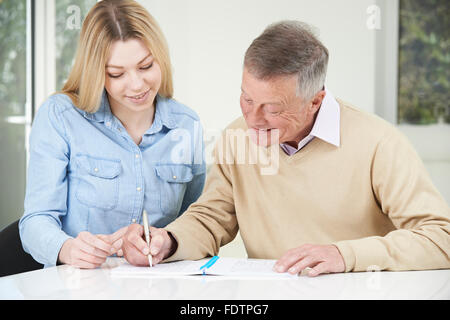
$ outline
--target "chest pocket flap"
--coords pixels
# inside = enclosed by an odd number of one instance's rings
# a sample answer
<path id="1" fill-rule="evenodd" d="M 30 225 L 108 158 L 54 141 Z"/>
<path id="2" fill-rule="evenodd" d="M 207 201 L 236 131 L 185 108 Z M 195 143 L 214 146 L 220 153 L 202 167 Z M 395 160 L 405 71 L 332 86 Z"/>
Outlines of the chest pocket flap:
<path id="1" fill-rule="evenodd" d="M 91 157 L 91 156 L 82 155 L 77 157 L 78 165 L 90 174 L 90 175 L 102 178 L 108 179 L 112 179 L 118 176 L 121 172 L 121 166 L 119 160 L 105 159 Z"/>
<path id="2" fill-rule="evenodd" d="M 167 182 L 176 183 L 186 183 L 192 181 L 193 177 L 192 170 L 190 167 L 182 165 L 159 165 L 155 167 L 157 176 L 161 179 Z"/>

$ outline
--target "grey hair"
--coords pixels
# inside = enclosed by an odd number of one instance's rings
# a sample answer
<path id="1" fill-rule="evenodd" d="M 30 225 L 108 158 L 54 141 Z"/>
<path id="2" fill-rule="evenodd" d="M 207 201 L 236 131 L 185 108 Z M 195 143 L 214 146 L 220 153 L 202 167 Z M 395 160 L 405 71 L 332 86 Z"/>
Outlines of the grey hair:
<path id="1" fill-rule="evenodd" d="M 254 76 L 260 79 L 268 79 L 279 76 L 290 75 L 298 75 L 298 84 L 297 95 L 302 97 L 304 101 L 310 100 L 323 88 L 325 81 L 329 55 L 327 49 L 317 38 L 309 25 L 298 21 L 282 21 L 268 26 L 261 35 L 254 40 L 246 52 L 244 62 L 244 67 Z"/>

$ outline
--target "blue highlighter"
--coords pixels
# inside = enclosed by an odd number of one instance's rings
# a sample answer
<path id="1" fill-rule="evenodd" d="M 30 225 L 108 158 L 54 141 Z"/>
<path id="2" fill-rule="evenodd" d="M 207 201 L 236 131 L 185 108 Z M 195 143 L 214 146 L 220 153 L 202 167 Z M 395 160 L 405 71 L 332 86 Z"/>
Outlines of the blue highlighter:
<path id="1" fill-rule="evenodd" d="M 215 256 L 213 257 L 202 266 L 201 265 L 200 270 L 202 270 L 202 274 L 205 275 L 206 275 L 206 269 L 210 268 L 219 258 L 219 256 Z"/>

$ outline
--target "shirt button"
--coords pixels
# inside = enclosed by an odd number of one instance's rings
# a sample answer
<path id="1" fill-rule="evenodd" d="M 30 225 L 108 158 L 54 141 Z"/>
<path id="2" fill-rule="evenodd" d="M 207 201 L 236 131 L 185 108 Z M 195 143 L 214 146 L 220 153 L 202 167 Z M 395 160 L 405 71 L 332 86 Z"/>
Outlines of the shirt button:
<path id="1" fill-rule="evenodd" d="M 120 132 L 123 130 L 119 127 L 118 130 Z"/>
<path id="2" fill-rule="evenodd" d="M 173 176 L 173 179 L 176 180 L 177 178 L 177 176 Z"/>
<path id="3" fill-rule="evenodd" d="M 106 126 L 109 126 L 107 127 L 111 126 L 111 122 L 106 122 Z"/>
<path id="4" fill-rule="evenodd" d="M 141 191 L 141 187 L 137 187 L 136 191 L 137 189 L 137 191 Z"/>
<path id="5" fill-rule="evenodd" d="M 94 168 L 94 171 L 97 172 L 100 170 L 98 168 Z"/>
<path id="6" fill-rule="evenodd" d="M 136 219 L 132 219 L 132 222 L 135 223 L 136 223 Z"/>
<path id="7" fill-rule="evenodd" d="M 135 158 L 139 158 L 139 154 L 137 154 L 136 153 Z"/>

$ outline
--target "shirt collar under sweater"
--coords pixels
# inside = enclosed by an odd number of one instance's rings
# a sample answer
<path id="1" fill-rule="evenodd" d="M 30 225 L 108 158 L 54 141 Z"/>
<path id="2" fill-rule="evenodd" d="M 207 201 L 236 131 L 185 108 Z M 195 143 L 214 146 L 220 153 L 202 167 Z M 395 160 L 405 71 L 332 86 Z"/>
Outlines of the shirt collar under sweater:
<path id="1" fill-rule="evenodd" d="M 338 147 L 340 146 L 340 109 L 338 103 L 330 91 L 325 87 L 326 94 L 323 100 L 311 132 L 298 143 L 298 149 L 284 143 L 280 144 L 280 146 L 287 155 L 291 156 L 299 151 L 315 137 L 334 145 Z"/>

